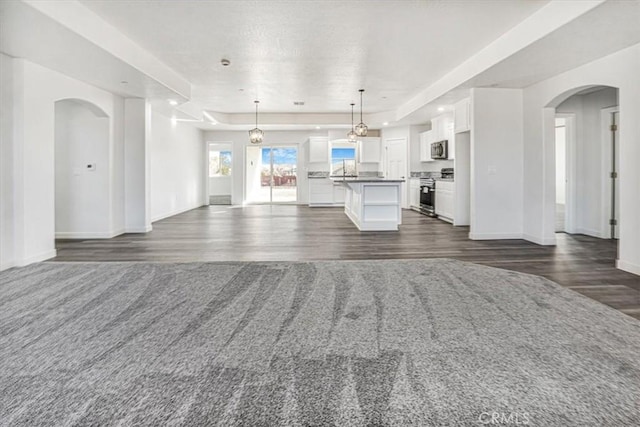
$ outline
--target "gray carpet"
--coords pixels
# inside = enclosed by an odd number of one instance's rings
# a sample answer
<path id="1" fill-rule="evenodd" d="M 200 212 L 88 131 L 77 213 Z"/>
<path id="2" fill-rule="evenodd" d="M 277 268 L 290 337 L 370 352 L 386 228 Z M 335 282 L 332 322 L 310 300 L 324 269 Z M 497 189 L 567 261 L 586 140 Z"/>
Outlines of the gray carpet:
<path id="1" fill-rule="evenodd" d="M 539 277 L 449 260 L 417 260 L 295 263 L 255 263 L 161 264 L 109 263 L 92 264 L 46 263 L 0 273 L 0 425 L 105 425 L 272 426 L 278 425 L 401 426 L 470 426 L 493 420 L 540 426 L 636 426 L 640 421 L 640 322 Z"/>

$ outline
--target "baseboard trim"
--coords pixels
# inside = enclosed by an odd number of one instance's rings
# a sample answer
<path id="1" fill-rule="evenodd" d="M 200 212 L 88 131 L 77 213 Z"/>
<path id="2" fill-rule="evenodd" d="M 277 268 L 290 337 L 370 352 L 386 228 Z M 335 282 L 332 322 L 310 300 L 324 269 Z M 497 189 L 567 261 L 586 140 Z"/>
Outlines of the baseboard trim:
<path id="1" fill-rule="evenodd" d="M 548 246 L 555 246 L 556 244 L 556 240 L 555 236 L 551 238 L 540 238 L 540 237 L 527 234 L 523 234 L 522 238 L 533 243 L 535 243 L 539 245 Z"/>
<path id="2" fill-rule="evenodd" d="M 617 260 L 616 263 L 616 267 L 621 270 L 640 276 L 640 265 L 635 264 L 625 261 L 621 260 Z"/>
<path id="3" fill-rule="evenodd" d="M 136 227 L 126 228 L 124 231 L 124 233 L 146 233 L 152 231 L 152 227 L 153 226 L 149 225 L 145 227 Z"/>
<path id="4" fill-rule="evenodd" d="M 11 261 L 0 264 L 0 271 L 3 271 L 16 266 L 17 265 L 15 261 Z"/>
<path id="5" fill-rule="evenodd" d="M 577 234 L 581 234 L 593 237 L 600 238 L 605 238 L 603 239 L 610 238 L 607 236 L 603 236 L 601 232 L 597 230 L 591 229 L 581 228 L 577 227 L 575 233 Z"/>
<path id="6" fill-rule="evenodd" d="M 156 217 L 152 218 L 151 223 L 156 222 L 176 215 L 195 209 L 199 208 L 203 206 L 209 206 L 208 202 L 205 204 L 201 204 L 194 206 L 182 209 L 177 210 L 170 213 L 164 214 L 162 214 Z"/>
<path id="7" fill-rule="evenodd" d="M 47 251 L 16 261 L 15 266 L 25 266 L 34 263 L 43 261 L 52 258 L 56 257 L 57 252 L 55 249 Z"/>
<path id="8" fill-rule="evenodd" d="M 124 231 L 119 231 L 117 232 L 55 232 L 55 239 L 109 239 L 124 233 Z"/>
<path id="9" fill-rule="evenodd" d="M 506 240 L 519 239 L 523 239 L 522 234 L 518 233 L 469 233 L 469 239 L 474 240 Z"/>

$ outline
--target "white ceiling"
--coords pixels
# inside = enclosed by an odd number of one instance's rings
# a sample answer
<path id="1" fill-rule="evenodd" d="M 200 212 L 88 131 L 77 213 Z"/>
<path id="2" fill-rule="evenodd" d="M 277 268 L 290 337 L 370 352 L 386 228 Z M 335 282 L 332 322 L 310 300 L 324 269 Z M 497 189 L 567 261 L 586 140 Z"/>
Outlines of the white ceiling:
<path id="1" fill-rule="evenodd" d="M 148 98 L 156 112 L 189 121 L 201 129 L 245 130 L 254 123 L 254 99 L 261 99 L 260 126 L 266 129 L 325 129 L 350 127 L 349 102 L 358 102 L 358 88 L 365 87 L 364 120 L 371 128 L 426 123 L 444 107 L 447 112 L 451 104 L 468 95 L 470 87 L 523 87 L 640 42 L 640 0 L 542 0 L 407 0 L 317 1 L 103 0 L 0 0 L 0 52 L 29 60 L 122 96 Z M 233 62 L 229 68 L 219 65 L 223 56 Z M 305 107 L 294 106 L 292 101 L 305 101 Z M 214 118 L 217 124 L 210 124 L 204 113 Z"/>
<path id="2" fill-rule="evenodd" d="M 207 110 L 224 113 L 253 112 L 253 99 L 260 99 L 261 112 L 318 113 L 349 112 L 349 102 L 358 102 L 358 88 L 365 88 L 364 111 L 370 113 L 392 110 L 432 83 L 546 4 L 548 0 L 366 1 L 175 1 L 119 1 L 81 0 L 84 5 L 192 83 L 191 100 Z M 231 59 L 231 67 L 221 67 L 221 58 Z M 293 106 L 293 101 L 305 101 L 304 107 Z"/>

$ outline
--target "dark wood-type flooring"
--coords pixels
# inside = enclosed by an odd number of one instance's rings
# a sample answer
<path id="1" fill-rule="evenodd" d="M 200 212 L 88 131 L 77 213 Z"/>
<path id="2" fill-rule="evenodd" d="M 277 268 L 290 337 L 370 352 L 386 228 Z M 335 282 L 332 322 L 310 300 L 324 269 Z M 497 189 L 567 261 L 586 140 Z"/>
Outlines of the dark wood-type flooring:
<path id="1" fill-rule="evenodd" d="M 216 261 L 277 261 L 359 259 L 450 258 L 543 276 L 640 320 L 640 277 L 614 268 L 618 242 L 579 235 L 558 234 L 558 242 L 556 247 L 541 246 L 522 240 L 473 241 L 468 239 L 468 227 L 454 227 L 450 224 L 409 211 L 403 211 L 403 223 L 399 232 L 359 232 L 340 208 L 313 208 L 291 205 L 256 205 L 247 207 L 215 206 L 203 207 L 154 223 L 152 232 L 145 234 L 125 234 L 112 239 L 96 240 L 57 240 L 57 261 L 142 261 L 165 262 Z"/>

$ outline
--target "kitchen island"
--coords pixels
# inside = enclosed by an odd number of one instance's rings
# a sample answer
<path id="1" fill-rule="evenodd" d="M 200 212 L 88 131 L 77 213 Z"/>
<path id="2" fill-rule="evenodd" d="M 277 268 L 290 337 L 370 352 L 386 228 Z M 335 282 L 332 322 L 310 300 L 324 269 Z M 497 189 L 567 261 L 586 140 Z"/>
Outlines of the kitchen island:
<path id="1" fill-rule="evenodd" d="M 345 200 L 345 213 L 357 227 L 361 231 L 397 231 L 402 219 L 401 210 L 401 186 L 404 180 L 375 178 L 334 178 L 334 182 L 339 182 L 346 187 Z"/>

